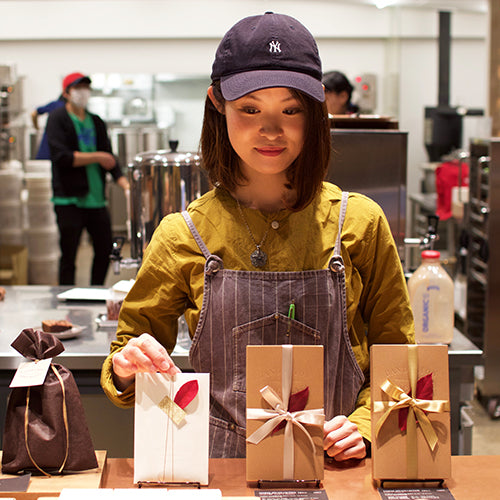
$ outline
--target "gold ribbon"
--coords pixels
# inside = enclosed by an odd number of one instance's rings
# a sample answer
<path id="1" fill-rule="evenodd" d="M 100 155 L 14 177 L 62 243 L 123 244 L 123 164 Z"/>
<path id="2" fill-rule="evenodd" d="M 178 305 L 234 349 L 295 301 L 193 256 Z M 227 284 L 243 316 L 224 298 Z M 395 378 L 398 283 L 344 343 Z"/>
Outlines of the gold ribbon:
<path id="1" fill-rule="evenodd" d="M 67 413 L 67 409 L 65 389 L 64 382 L 58 371 L 52 363 L 51 368 L 58 380 L 61 386 L 63 399 L 62 412 L 66 438 L 66 447 L 65 456 L 61 466 L 58 470 L 58 474 L 62 472 L 67 460 L 69 452 L 69 431 Z M 47 477 L 51 477 L 51 475 L 45 471 L 37 464 L 32 456 L 29 446 L 28 441 L 29 415 L 30 387 L 28 387 L 26 397 L 26 405 L 24 425 L 25 444 L 28 455 L 31 461 L 36 468 Z"/>
<path id="2" fill-rule="evenodd" d="M 382 390 L 394 400 L 392 401 L 374 401 L 373 406 L 375 413 L 385 412 L 376 424 L 376 437 L 378 437 L 381 429 L 391 413 L 405 408 L 409 409 L 407 420 L 407 456 L 408 474 L 409 478 L 414 478 L 418 477 L 416 424 L 417 420 L 430 450 L 434 451 L 438 441 L 437 435 L 431 422 L 425 412 L 441 413 L 450 411 L 450 405 L 448 400 L 424 400 L 411 397 L 400 388 L 387 379 L 381 386 Z M 408 345 L 408 362 L 411 393 L 416 395 L 418 358 L 416 345 Z"/>
<path id="3" fill-rule="evenodd" d="M 264 399 L 271 405 L 272 409 L 252 408 L 247 408 L 247 420 L 268 420 L 246 440 L 253 444 L 257 444 L 270 434 L 279 423 L 286 421 L 284 440 L 283 463 L 283 479 L 294 479 L 294 447 L 293 426 L 295 426 L 305 434 L 311 447 L 314 469 L 317 474 L 315 456 L 316 448 L 309 432 L 302 424 L 320 426 L 324 425 L 324 409 L 303 410 L 295 412 L 288 412 L 288 403 L 291 390 L 293 367 L 293 345 L 283 345 L 282 350 L 282 389 L 283 399 L 269 386 L 263 387 L 260 391 Z"/>

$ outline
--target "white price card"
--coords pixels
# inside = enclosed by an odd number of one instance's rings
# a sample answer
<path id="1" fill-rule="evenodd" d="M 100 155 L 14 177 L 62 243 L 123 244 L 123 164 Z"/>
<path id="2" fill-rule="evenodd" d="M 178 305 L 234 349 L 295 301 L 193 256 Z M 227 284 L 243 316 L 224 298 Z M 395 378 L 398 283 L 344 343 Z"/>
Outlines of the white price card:
<path id="1" fill-rule="evenodd" d="M 184 490 L 160 488 L 155 488 L 150 489 L 146 488 L 136 489 L 137 488 L 124 489 L 77 489 L 65 488 L 60 492 L 59 500 L 87 500 L 91 498 L 94 500 L 197 500 L 222 500 L 222 494 L 220 489 L 188 489 Z"/>
<path id="2" fill-rule="evenodd" d="M 221 490 L 217 489 L 188 489 L 184 490 L 180 489 L 168 489 L 166 500 L 222 500 L 222 495 Z"/>
<path id="3" fill-rule="evenodd" d="M 114 500 L 116 497 L 113 489 L 89 489 L 63 488 L 59 496 L 59 500 L 88 500 L 90 497 L 94 500 Z"/>
<path id="4" fill-rule="evenodd" d="M 28 361 L 22 362 L 19 366 L 11 382 L 9 387 L 23 387 L 38 386 L 43 384 L 52 360 L 52 358 L 42 359 L 44 360 Z"/>

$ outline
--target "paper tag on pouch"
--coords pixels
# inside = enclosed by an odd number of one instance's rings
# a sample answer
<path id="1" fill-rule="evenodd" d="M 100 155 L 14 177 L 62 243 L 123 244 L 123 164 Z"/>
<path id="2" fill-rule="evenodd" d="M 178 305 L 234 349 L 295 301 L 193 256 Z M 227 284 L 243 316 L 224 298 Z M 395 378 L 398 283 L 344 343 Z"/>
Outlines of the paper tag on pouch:
<path id="1" fill-rule="evenodd" d="M 38 386 L 43 384 L 52 360 L 52 358 L 42 359 L 44 360 L 28 361 L 22 362 L 19 366 L 11 382 L 9 387 L 13 388 L 16 387 L 23 387 Z"/>

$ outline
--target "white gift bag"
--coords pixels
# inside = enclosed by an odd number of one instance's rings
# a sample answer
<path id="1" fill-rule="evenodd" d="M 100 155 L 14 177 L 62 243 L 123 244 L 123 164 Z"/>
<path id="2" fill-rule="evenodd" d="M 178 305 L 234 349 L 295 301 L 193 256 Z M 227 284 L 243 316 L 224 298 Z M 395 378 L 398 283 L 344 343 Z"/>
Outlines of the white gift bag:
<path id="1" fill-rule="evenodd" d="M 208 477 L 209 455 L 208 450 L 209 428 L 209 374 L 195 373 L 179 373 L 173 377 L 160 373 L 137 373 L 136 379 L 135 427 L 134 438 L 134 483 L 143 482 L 195 482 L 208 486 Z M 194 396 L 194 390 L 197 383 L 197 391 Z M 186 397 L 186 390 L 190 395 Z"/>

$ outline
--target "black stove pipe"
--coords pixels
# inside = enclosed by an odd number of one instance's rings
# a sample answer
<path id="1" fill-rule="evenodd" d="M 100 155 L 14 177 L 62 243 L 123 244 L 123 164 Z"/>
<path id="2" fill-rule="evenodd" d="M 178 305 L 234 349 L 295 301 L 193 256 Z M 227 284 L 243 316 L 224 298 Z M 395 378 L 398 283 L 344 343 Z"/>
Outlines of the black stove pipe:
<path id="1" fill-rule="evenodd" d="M 425 108 L 424 139 L 430 162 L 440 162 L 443 156 L 462 147 L 462 120 L 465 115 L 483 115 L 483 109 L 466 109 L 462 107 L 454 107 L 450 105 L 450 68 L 451 36 L 451 12 L 439 11 L 438 66 L 438 106 Z"/>
<path id="2" fill-rule="evenodd" d="M 450 61 L 451 39 L 451 12 L 439 11 L 439 44 L 438 89 L 438 107 L 449 107 L 450 95 Z"/>
<path id="3" fill-rule="evenodd" d="M 450 106 L 450 61 L 451 39 L 451 12 L 439 11 L 438 67 L 438 103 L 436 107 L 425 107 L 424 138 L 425 145 L 431 162 L 441 161 L 442 156 L 447 154 L 456 149 L 461 147 L 462 133 L 462 114 L 458 113 L 456 108 Z"/>

